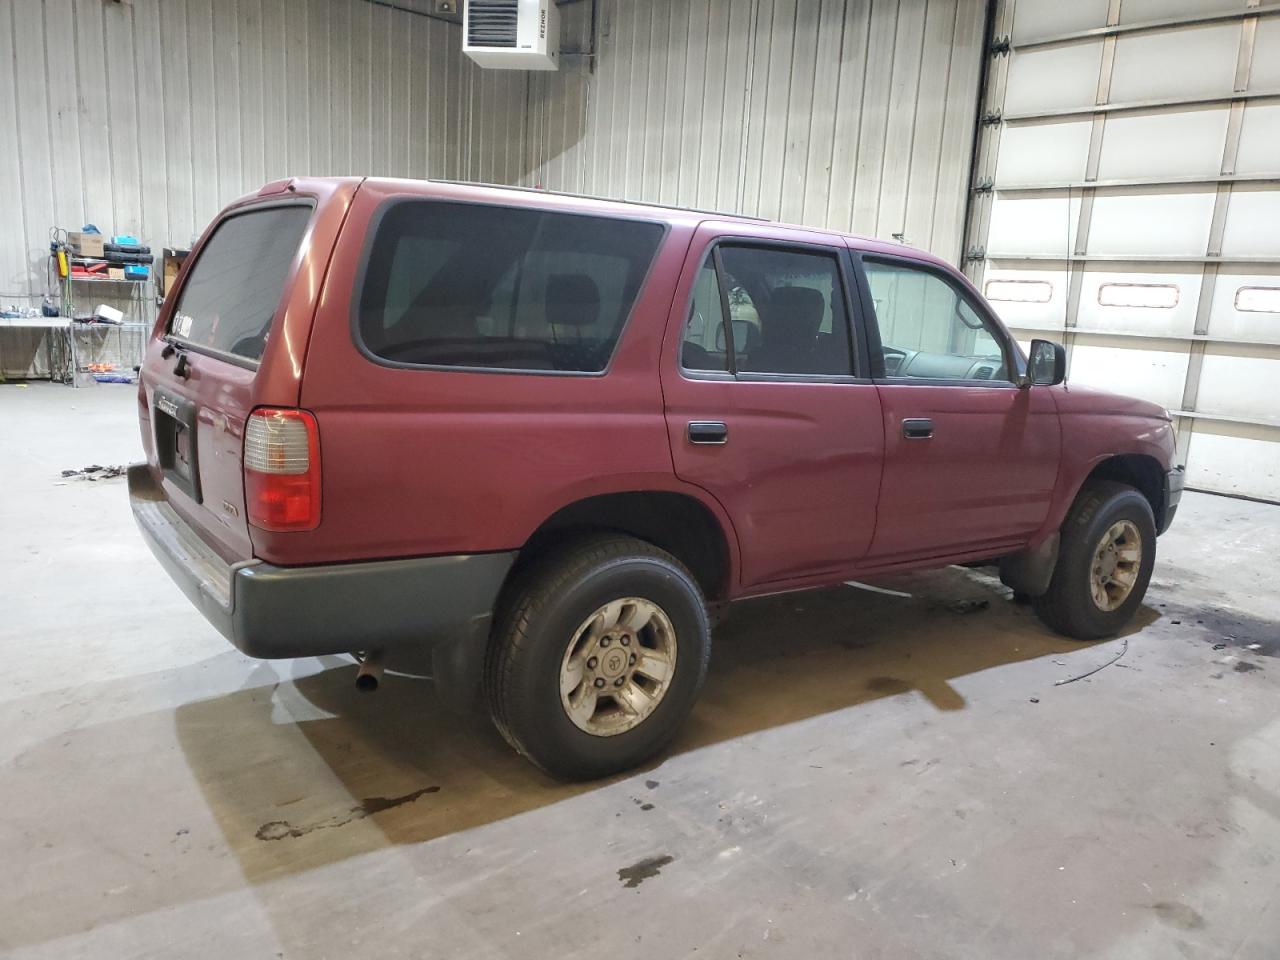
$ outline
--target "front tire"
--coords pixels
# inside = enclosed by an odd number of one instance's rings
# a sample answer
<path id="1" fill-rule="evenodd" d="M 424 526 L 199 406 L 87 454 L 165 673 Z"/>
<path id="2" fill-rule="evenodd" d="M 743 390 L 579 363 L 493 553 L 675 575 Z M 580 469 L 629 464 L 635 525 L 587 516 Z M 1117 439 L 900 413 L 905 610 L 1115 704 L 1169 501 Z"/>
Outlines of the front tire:
<path id="1" fill-rule="evenodd" d="M 628 769 L 651 757 L 670 742 L 689 713 L 705 678 L 710 648 L 710 630 L 705 600 L 694 578 L 677 559 L 649 543 L 618 535 L 584 537 L 541 559 L 519 574 L 502 605 L 491 640 L 486 672 L 486 694 L 496 727 L 513 747 L 551 775 L 570 780 L 593 779 Z"/>
<path id="2" fill-rule="evenodd" d="M 1076 499 L 1063 526 L 1060 553 L 1047 593 L 1035 600 L 1035 612 L 1046 625 L 1060 633 L 1077 640 L 1096 640 L 1114 635 L 1128 623 L 1141 604 L 1151 577 L 1155 561 L 1156 530 L 1152 507 L 1138 490 L 1115 481 L 1097 481 L 1086 486 Z"/>

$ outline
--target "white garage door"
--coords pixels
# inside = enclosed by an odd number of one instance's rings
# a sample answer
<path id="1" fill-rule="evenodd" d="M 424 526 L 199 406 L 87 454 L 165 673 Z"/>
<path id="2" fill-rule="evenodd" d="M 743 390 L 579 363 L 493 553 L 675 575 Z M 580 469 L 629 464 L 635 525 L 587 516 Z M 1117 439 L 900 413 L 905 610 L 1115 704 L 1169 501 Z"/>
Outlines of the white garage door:
<path id="1" fill-rule="evenodd" d="M 1062 340 L 1068 347 L 1071 381 L 1145 397 L 1174 411 L 1190 487 L 1280 501 L 1280 3 L 1241 0 L 1002 0 L 997 5 L 968 239 L 968 272 L 1022 342 L 1038 336 Z"/>

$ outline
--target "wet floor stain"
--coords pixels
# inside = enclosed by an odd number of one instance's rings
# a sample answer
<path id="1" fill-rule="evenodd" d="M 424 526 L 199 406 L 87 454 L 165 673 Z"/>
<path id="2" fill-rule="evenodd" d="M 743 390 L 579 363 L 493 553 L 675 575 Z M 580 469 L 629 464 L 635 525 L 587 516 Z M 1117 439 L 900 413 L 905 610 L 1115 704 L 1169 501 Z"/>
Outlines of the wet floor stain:
<path id="1" fill-rule="evenodd" d="M 1160 920 L 1172 926 L 1182 930 L 1192 930 L 1204 928 L 1205 924 L 1203 917 L 1191 907 L 1181 902 L 1157 902 L 1150 906 Z"/>
<path id="2" fill-rule="evenodd" d="M 440 786 L 430 786 L 396 797 L 372 797 L 363 799 L 360 803 L 343 813 L 310 823 L 296 826 L 285 820 L 273 821 L 263 824 L 254 835 L 261 841 L 276 841 L 287 837 L 298 838 L 318 830 L 336 828 L 381 812 L 413 802 L 425 795 L 439 792 Z"/>
<path id="3" fill-rule="evenodd" d="M 655 857 L 647 858 L 627 867 L 617 870 L 618 878 L 626 888 L 636 888 L 645 880 L 659 875 L 661 868 L 671 863 L 675 858 L 669 854 Z"/>
<path id="4" fill-rule="evenodd" d="M 885 695 L 894 695 L 906 692 L 911 689 L 911 685 L 900 679 L 886 676 L 876 676 L 868 679 L 866 683 L 867 689 L 874 693 Z"/>
<path id="5" fill-rule="evenodd" d="M 660 782 L 655 780 L 646 780 L 644 784 L 646 788 L 652 790 L 657 788 L 660 784 Z"/>
<path id="6" fill-rule="evenodd" d="M 1280 657 L 1280 623 L 1227 611 L 1214 607 L 1192 608 L 1173 605 L 1166 611 L 1180 618 L 1174 622 L 1196 633 L 1215 650 L 1232 648 L 1261 657 Z"/>
<path id="7" fill-rule="evenodd" d="M 391 798 L 379 797 L 367 798 L 361 801 L 360 808 L 366 816 L 378 813 L 396 807 L 413 802 L 425 795 L 436 793 L 440 791 L 440 786 L 428 786 L 404 795 Z"/>
<path id="8" fill-rule="evenodd" d="M 968 614 L 988 609 L 990 602 L 988 599 L 963 599 L 946 604 L 945 609 L 949 612 L 957 614 Z"/>
<path id="9" fill-rule="evenodd" d="M 1254 663 L 1246 661 L 1238 661 L 1233 668 L 1235 672 L 1246 673 L 1261 670 L 1262 667 Z"/>

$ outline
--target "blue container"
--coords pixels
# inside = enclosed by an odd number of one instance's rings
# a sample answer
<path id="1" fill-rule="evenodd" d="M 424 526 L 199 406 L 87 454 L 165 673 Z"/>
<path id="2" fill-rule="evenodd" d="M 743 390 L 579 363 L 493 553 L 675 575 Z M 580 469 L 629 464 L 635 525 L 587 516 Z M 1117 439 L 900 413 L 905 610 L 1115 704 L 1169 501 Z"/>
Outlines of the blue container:
<path id="1" fill-rule="evenodd" d="M 129 280 L 146 280 L 149 276 L 149 267 L 145 265 L 135 264 L 129 264 L 124 267 L 125 278 Z"/>

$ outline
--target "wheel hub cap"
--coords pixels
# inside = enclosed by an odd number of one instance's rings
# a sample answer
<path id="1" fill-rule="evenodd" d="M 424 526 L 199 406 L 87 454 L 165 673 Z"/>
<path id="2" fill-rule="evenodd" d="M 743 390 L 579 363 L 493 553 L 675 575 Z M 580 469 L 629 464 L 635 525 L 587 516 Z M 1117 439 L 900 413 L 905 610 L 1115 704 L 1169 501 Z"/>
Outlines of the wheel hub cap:
<path id="1" fill-rule="evenodd" d="M 606 679 L 615 679 L 623 674 L 628 665 L 628 656 L 620 650 L 612 650 L 600 659 L 599 669 Z"/>
<path id="2" fill-rule="evenodd" d="M 615 600 L 600 607 L 579 626 L 568 643 L 560 672 L 560 700 L 568 718 L 580 729 L 595 736 L 614 736 L 634 728 L 652 714 L 667 692 L 674 673 L 677 647 L 674 628 L 664 611 L 651 601 L 634 597 Z"/>
<path id="3" fill-rule="evenodd" d="M 1116 610 L 1128 599 L 1137 580 L 1142 558 L 1142 538 L 1135 524 L 1128 520 L 1121 520 L 1109 527 L 1102 537 L 1095 551 L 1090 573 L 1090 588 L 1093 601 L 1099 609 L 1108 612 Z"/>

